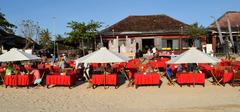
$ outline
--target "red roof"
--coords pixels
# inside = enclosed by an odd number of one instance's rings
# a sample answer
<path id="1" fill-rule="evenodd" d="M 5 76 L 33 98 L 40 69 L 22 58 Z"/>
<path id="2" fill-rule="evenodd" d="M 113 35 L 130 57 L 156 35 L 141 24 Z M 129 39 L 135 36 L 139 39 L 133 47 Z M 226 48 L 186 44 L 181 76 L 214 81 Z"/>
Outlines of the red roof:
<path id="1" fill-rule="evenodd" d="M 228 11 L 230 12 L 226 12 L 224 15 L 217 19 L 217 22 L 218 20 L 220 26 L 223 31 L 228 31 L 228 26 L 227 19 L 228 17 L 231 25 L 232 31 L 238 31 L 240 26 L 240 12 L 234 11 Z M 215 22 L 214 22 L 207 27 L 210 29 L 215 30 L 217 29 L 216 26 Z"/>
<path id="2" fill-rule="evenodd" d="M 128 17 L 109 27 L 101 31 L 101 34 L 106 35 L 112 35 L 114 29 L 114 33 L 117 35 L 126 34 L 148 34 L 167 33 L 181 33 L 181 31 L 186 30 L 189 26 L 189 25 L 170 17 L 166 15 L 149 15 L 145 16 L 128 16 Z"/>

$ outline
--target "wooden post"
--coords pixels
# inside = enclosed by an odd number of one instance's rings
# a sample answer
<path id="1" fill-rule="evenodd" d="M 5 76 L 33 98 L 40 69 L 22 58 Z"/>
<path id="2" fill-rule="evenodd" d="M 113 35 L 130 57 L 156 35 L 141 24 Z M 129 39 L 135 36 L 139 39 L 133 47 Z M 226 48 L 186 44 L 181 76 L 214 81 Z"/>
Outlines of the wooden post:
<path id="1" fill-rule="evenodd" d="M 216 34 L 212 33 L 212 49 L 214 52 L 215 54 L 216 52 L 216 45 L 217 43 L 216 38 Z"/>

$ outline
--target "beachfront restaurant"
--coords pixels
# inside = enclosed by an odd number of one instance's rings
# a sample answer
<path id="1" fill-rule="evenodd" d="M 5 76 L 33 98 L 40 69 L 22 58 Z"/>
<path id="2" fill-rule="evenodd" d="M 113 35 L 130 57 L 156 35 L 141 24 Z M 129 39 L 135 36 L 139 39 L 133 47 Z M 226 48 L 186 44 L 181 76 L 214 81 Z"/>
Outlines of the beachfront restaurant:
<path id="1" fill-rule="evenodd" d="M 114 39 L 118 38 L 119 42 L 119 47 L 123 44 L 125 43 L 126 38 L 131 38 L 129 39 L 135 40 L 139 47 L 139 49 L 145 52 L 150 48 L 152 48 L 155 46 L 158 50 L 163 51 L 173 51 L 173 49 L 176 53 L 180 53 L 186 50 L 190 47 L 194 45 L 195 47 L 200 48 L 206 43 L 206 37 L 201 37 L 197 39 L 194 40 L 187 35 L 186 34 L 187 29 L 188 31 L 189 25 L 166 15 L 148 15 L 146 16 L 129 16 L 113 25 L 108 27 L 100 32 L 98 36 L 100 40 L 100 36 L 101 37 L 105 46 L 108 46 L 108 42 Z"/>
<path id="2" fill-rule="evenodd" d="M 227 37 L 231 41 L 230 34 L 228 26 L 228 22 L 227 22 L 229 19 L 229 24 L 230 26 L 233 39 L 233 43 L 232 52 L 235 53 L 240 53 L 240 18 L 240 12 L 234 11 L 229 11 L 217 19 L 217 21 L 221 30 L 221 33 L 224 41 Z M 212 44 L 213 50 L 216 53 L 224 53 L 224 44 L 221 44 L 220 42 L 219 35 L 220 35 L 215 22 L 214 20 L 208 27 L 209 31 L 209 34 L 207 38 L 207 44 Z"/>

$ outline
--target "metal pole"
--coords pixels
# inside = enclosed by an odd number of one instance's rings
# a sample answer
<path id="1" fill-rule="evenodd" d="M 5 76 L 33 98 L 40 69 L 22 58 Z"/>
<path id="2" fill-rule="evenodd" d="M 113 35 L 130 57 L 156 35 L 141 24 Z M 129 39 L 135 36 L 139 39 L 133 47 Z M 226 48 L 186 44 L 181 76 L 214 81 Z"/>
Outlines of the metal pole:
<path id="1" fill-rule="evenodd" d="M 54 47 L 54 53 L 53 51 L 54 54 L 52 55 L 55 55 L 55 48 L 56 40 L 55 35 L 56 37 L 55 26 L 55 21 L 56 17 L 53 17 L 53 35 Z"/>

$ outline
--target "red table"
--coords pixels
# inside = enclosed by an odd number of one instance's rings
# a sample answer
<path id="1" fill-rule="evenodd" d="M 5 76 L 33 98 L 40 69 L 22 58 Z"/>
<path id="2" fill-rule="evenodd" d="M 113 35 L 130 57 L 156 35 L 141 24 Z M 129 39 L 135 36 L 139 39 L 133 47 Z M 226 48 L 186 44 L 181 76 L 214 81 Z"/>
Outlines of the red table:
<path id="1" fill-rule="evenodd" d="M 146 74 L 142 73 L 135 73 L 134 76 L 134 82 L 136 89 L 138 86 L 139 85 L 158 85 L 160 88 L 160 74 L 156 73 L 150 73 Z"/>
<path id="2" fill-rule="evenodd" d="M 236 62 L 232 62 L 231 64 L 234 69 L 234 70 L 238 71 L 236 70 L 240 70 L 240 61 L 234 61 Z"/>
<path id="3" fill-rule="evenodd" d="M 201 85 L 205 86 L 205 74 L 201 73 L 177 73 L 176 75 L 177 83 L 180 84 L 181 87 L 183 84 L 194 84 L 192 85 L 199 84 L 203 84 Z"/>
<path id="4" fill-rule="evenodd" d="M 60 73 L 54 73 L 56 74 L 48 75 L 47 74 L 46 81 L 47 89 L 49 85 L 54 85 L 65 86 L 69 86 L 70 89 L 71 87 L 71 86 L 75 84 L 76 79 L 76 75 L 74 74 L 72 74 L 66 73 L 70 75 L 60 75 Z"/>
<path id="5" fill-rule="evenodd" d="M 166 66 L 165 62 L 159 61 L 149 61 L 150 66 L 153 68 L 166 68 Z"/>
<path id="6" fill-rule="evenodd" d="M 93 74 L 92 77 L 92 82 L 93 86 L 92 87 L 94 88 L 99 85 L 109 85 L 107 86 L 111 85 L 115 86 L 116 89 L 118 85 L 117 84 L 117 74 L 105 74 L 107 75 L 101 74 Z"/>
<path id="7" fill-rule="evenodd" d="M 4 84 L 6 87 L 7 89 L 7 86 L 26 86 L 28 87 L 29 85 L 33 85 L 34 81 L 34 79 L 35 79 L 33 75 L 5 75 L 4 78 Z"/>
<path id="8" fill-rule="evenodd" d="M 224 86 L 226 82 L 227 83 L 231 81 L 232 81 L 234 74 L 235 73 L 225 73 L 223 74 L 223 78 L 221 82 L 221 84 L 222 82 Z"/>

